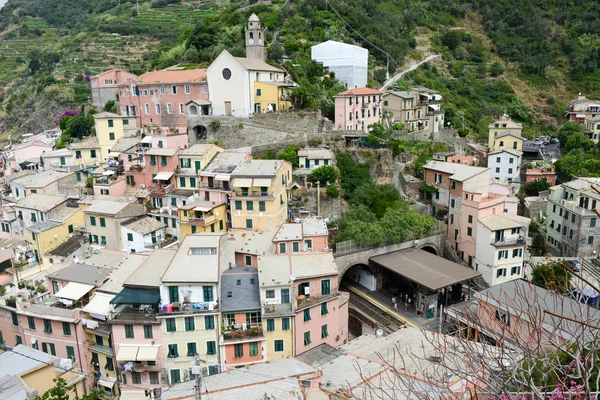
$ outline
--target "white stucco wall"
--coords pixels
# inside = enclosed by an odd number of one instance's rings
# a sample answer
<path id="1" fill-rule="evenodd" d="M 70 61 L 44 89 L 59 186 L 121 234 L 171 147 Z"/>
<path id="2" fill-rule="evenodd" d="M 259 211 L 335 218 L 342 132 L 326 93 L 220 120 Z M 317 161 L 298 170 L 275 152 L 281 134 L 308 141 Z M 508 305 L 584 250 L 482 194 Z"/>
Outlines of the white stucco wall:
<path id="1" fill-rule="evenodd" d="M 508 183 L 510 178 L 513 181 L 518 181 L 519 177 L 519 171 L 521 160 L 521 158 L 507 152 L 502 152 L 500 153 L 488 155 L 488 167 L 490 170 L 490 174 L 493 179 L 495 179 L 501 183 Z M 512 163 L 509 161 L 512 160 Z"/>

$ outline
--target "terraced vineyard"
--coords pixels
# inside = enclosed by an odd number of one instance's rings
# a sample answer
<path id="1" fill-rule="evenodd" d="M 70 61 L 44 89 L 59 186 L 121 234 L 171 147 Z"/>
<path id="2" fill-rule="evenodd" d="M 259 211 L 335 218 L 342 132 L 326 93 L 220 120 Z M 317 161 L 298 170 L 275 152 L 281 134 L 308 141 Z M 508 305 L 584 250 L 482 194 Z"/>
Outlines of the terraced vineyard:
<path id="1" fill-rule="evenodd" d="M 23 17 L 21 26 L 11 26 L 0 34 L 0 89 L 13 79 L 26 76 L 29 55 L 33 50 L 52 51 L 60 54 L 60 61 L 55 71 L 56 78 L 66 77 L 76 74 L 95 74 L 111 68 L 123 68 L 133 70 L 142 70 L 147 67 L 151 54 L 156 53 L 160 46 L 172 44 L 179 35 L 202 19 L 217 14 L 223 5 L 217 2 L 207 1 L 186 1 L 154 9 L 150 1 L 140 0 L 139 5 L 128 1 L 103 13 L 90 16 L 90 31 L 80 32 L 73 38 L 72 33 L 53 27 L 44 18 Z M 130 31 L 134 33 L 124 35 L 123 31 Z M 230 1 L 222 3 L 229 6 Z"/>

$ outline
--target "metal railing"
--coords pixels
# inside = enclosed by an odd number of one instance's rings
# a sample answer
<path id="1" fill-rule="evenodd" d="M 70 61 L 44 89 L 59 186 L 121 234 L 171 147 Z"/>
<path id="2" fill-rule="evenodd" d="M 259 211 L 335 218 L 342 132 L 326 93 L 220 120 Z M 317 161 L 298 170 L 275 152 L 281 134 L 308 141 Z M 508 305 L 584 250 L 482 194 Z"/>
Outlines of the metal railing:
<path id="1" fill-rule="evenodd" d="M 234 190 L 234 196 L 239 197 L 269 197 L 274 198 L 274 195 L 275 196 L 273 191 L 251 190 L 244 191 L 242 190 Z"/>
<path id="2" fill-rule="evenodd" d="M 493 238 L 491 241 L 491 245 L 496 246 L 505 246 L 519 244 L 525 244 L 525 238 L 522 236 L 510 236 L 510 237 L 497 239 Z"/>

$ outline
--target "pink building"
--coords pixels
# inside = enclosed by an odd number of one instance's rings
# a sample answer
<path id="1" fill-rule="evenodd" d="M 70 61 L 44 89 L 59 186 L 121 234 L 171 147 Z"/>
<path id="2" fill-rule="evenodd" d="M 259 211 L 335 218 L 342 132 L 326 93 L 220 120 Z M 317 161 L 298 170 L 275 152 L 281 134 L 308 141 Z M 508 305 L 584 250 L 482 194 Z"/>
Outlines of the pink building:
<path id="1" fill-rule="evenodd" d="M 165 70 L 149 72 L 127 82 L 121 82 L 119 85 L 120 113 L 127 116 L 135 116 L 138 126 L 147 127 L 154 125 L 161 127 L 178 129 L 182 133 L 187 132 L 187 117 L 186 104 L 191 101 L 203 105 L 199 114 L 208 115 L 210 106 L 206 73 L 206 69 L 184 70 Z"/>
<path id="2" fill-rule="evenodd" d="M 91 77 L 90 80 L 92 95 L 92 104 L 100 109 L 103 108 L 106 103 L 111 100 L 117 100 L 118 88 L 119 84 L 127 83 L 129 80 L 137 78 L 136 75 L 120 69 L 112 69 Z"/>
<path id="3" fill-rule="evenodd" d="M 93 188 L 94 195 L 98 196 L 102 195 L 115 196 L 121 196 L 125 193 L 127 189 L 126 180 L 126 176 L 120 176 L 115 179 L 110 179 L 112 178 L 108 176 L 95 180 Z"/>
<path id="4" fill-rule="evenodd" d="M 335 128 L 339 130 L 351 130 L 362 131 L 368 134 L 368 126 L 372 124 L 381 122 L 382 118 L 382 106 L 381 101 L 383 92 L 365 87 L 346 90 L 335 97 Z"/>
<path id="5" fill-rule="evenodd" d="M 434 215 L 441 213 L 447 213 L 448 217 L 447 233 L 449 242 L 465 263 L 471 268 L 475 268 L 476 264 L 475 256 L 476 252 L 477 222 L 482 217 L 492 214 L 512 213 L 516 214 L 518 201 L 515 197 L 510 194 L 510 188 L 505 185 L 495 183 L 490 180 L 490 173 L 488 168 L 474 167 L 462 164 L 436 161 L 430 161 L 424 167 L 425 184 L 434 187 L 436 191 L 431 197 Z"/>
<path id="6" fill-rule="evenodd" d="M 146 141 L 148 141 L 147 137 L 151 138 L 151 148 L 186 148 L 189 144 L 189 136 L 185 133 L 179 133 L 167 130 L 163 130 L 154 134 L 150 134 L 145 137 Z"/>
<path id="7" fill-rule="evenodd" d="M 164 359 L 162 345 L 162 339 L 161 322 L 153 318 L 147 318 L 143 321 L 144 313 L 136 315 L 132 313 L 121 314 L 111 321 L 111 333 L 116 361 L 121 383 L 125 383 L 129 385 L 120 385 L 121 394 L 134 391 L 140 392 L 144 389 L 153 389 L 161 386 L 160 370 L 164 364 Z"/>
<path id="8" fill-rule="evenodd" d="M 23 330 L 23 344 L 49 354 L 54 355 L 61 359 L 70 359 L 72 368 L 77 372 L 88 376 L 84 383 L 89 390 L 93 385 L 93 370 L 91 366 L 91 360 L 88 355 L 85 331 L 82 322 L 82 316 L 79 308 L 75 308 L 50 306 L 42 304 L 35 304 L 17 303 L 20 324 Z"/>
<path id="9" fill-rule="evenodd" d="M 338 271 L 332 253 L 314 253 L 312 254 L 290 255 L 289 259 L 291 274 L 295 277 L 293 290 L 296 295 L 294 311 L 295 311 L 295 355 L 300 354 L 321 344 L 326 343 L 337 348 L 346 343 L 348 338 L 348 294 L 338 292 Z"/>
<path id="10" fill-rule="evenodd" d="M 19 164 L 29 160 L 37 162 L 40 162 L 42 153 L 52 151 L 53 146 L 44 142 L 34 141 L 18 144 L 15 149 L 15 161 Z"/>
<path id="11" fill-rule="evenodd" d="M 525 176 L 525 183 L 528 184 L 532 182 L 545 180 L 551 185 L 549 186 L 554 186 L 556 176 L 554 168 L 545 169 L 539 168 L 527 168 Z"/>
<path id="12" fill-rule="evenodd" d="M 6 305 L 0 305 L 0 342 L 11 348 L 24 343 L 23 340 L 24 335 L 23 328 L 17 309 Z"/>
<path id="13" fill-rule="evenodd" d="M 178 166 L 178 148 L 153 148 L 138 154 L 143 159 L 143 163 L 138 163 L 130 166 L 125 173 L 127 188 L 135 187 L 161 191 L 168 190 L 167 185 L 171 188 L 175 187 L 174 172 Z"/>
<path id="14" fill-rule="evenodd" d="M 324 252 L 329 251 L 328 244 L 328 230 L 325 220 L 318 218 L 311 218 L 298 223 L 285 223 L 280 226 L 272 240 L 273 244 L 273 254 L 285 254 L 311 252 Z"/>

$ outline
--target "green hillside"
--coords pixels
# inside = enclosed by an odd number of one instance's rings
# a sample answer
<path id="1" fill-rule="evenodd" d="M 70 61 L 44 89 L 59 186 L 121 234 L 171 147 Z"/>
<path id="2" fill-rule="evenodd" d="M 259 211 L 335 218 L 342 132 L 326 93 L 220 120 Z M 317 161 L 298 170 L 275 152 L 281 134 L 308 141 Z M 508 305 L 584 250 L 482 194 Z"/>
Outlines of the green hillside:
<path id="1" fill-rule="evenodd" d="M 424 67 L 410 74 L 399 86 L 426 85 L 439 90 L 445 96 L 449 120 L 453 126 L 466 128 L 472 136 L 484 135 L 485 127 L 496 115 L 506 112 L 523 123 L 530 134 L 548 130 L 561 121 L 564 104 L 580 91 L 591 97 L 600 95 L 600 4 L 594 0 L 535 0 L 524 2 L 509 0 L 298 0 L 294 1 L 273 0 L 271 4 L 252 5 L 245 1 L 168 0 L 9 0 L 0 13 L 0 135 L 54 127 L 55 117 L 67 109 L 78 109 L 86 102 L 89 92 L 85 77 L 110 68 L 124 68 L 136 73 L 179 63 L 205 67 L 225 48 L 235 55 L 244 55 L 243 29 L 250 14 L 254 11 L 269 30 L 267 39 L 270 62 L 284 65 L 302 87 L 295 92 L 295 102 L 299 107 L 321 108 L 325 115 L 332 115 L 332 96 L 341 89 L 334 79 L 323 78 L 323 70 L 310 61 L 310 46 L 329 39 L 361 44 L 370 50 L 371 80 L 374 88 L 385 79 L 385 67 L 389 61 L 391 74 L 412 59 L 424 58 L 424 54 L 416 50 L 415 36 L 430 37 L 433 51 L 443 54 L 444 63 L 435 67 Z"/>

